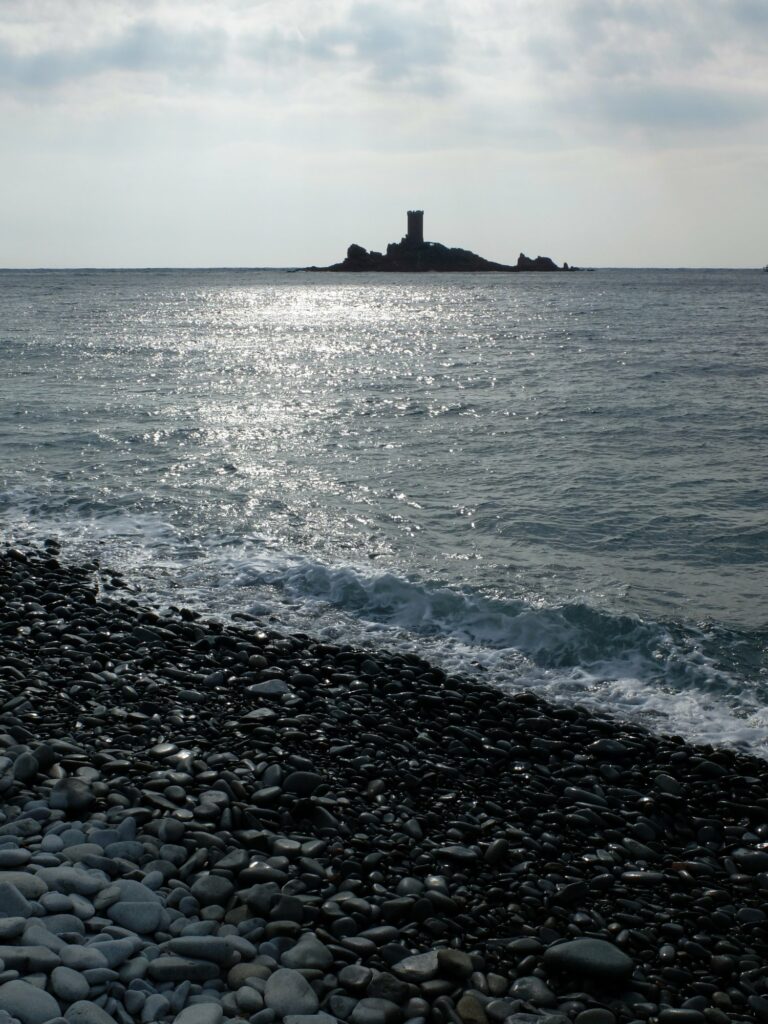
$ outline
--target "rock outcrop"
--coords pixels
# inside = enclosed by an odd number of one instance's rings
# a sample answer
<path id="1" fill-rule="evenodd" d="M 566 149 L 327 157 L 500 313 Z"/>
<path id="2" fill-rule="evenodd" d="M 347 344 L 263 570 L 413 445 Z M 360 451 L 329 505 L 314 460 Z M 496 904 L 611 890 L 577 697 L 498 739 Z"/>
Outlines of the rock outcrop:
<path id="1" fill-rule="evenodd" d="M 357 244 L 350 245 L 344 260 L 326 267 L 309 267 L 304 269 L 316 271 L 355 272 L 399 272 L 403 273 L 426 272 L 545 272 L 577 270 L 566 263 L 560 268 L 550 257 L 540 256 L 530 258 L 521 253 L 515 265 L 508 265 L 490 261 L 469 250 L 446 246 L 437 242 L 424 241 L 421 234 L 421 219 L 417 220 L 418 230 L 414 232 L 413 210 L 409 214 L 409 231 L 401 241 L 390 243 L 385 252 L 369 251 Z"/>

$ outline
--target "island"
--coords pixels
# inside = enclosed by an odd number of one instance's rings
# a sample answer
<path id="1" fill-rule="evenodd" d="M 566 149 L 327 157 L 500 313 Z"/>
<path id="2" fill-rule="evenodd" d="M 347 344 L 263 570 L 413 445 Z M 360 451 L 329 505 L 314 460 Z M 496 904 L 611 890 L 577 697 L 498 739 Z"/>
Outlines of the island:
<path id="1" fill-rule="evenodd" d="M 564 263 L 562 267 L 546 256 L 528 257 L 521 252 L 515 265 L 507 265 L 490 261 L 469 250 L 445 246 L 439 242 L 424 241 L 423 222 L 423 210 L 409 210 L 407 214 L 407 232 L 400 242 L 391 242 L 385 252 L 369 251 L 357 244 L 350 245 L 344 260 L 326 267 L 315 266 L 303 268 L 308 271 L 356 272 L 398 272 L 403 273 L 426 272 L 561 272 L 581 269 Z"/>

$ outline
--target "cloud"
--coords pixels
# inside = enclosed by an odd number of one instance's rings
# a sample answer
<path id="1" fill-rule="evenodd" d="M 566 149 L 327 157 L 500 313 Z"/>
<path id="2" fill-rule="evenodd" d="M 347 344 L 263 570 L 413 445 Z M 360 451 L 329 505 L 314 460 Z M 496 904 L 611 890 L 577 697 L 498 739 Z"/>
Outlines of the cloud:
<path id="1" fill-rule="evenodd" d="M 657 84 L 641 85 L 631 83 L 602 89 L 590 94 L 589 105 L 599 120 L 616 125 L 636 126 L 673 131 L 711 129 L 735 129 L 742 125 L 765 117 L 765 96 L 757 92 L 725 94 L 718 90 L 687 85 L 683 86 Z"/>
<path id="2" fill-rule="evenodd" d="M 249 119 L 257 109 L 263 123 L 283 124 L 285 137 L 301 138 L 300 125 L 313 120 L 341 144 L 357 130 L 383 146 L 454 148 L 480 138 L 497 146 L 571 144 L 579 131 L 616 145 L 623 136 L 658 132 L 659 142 L 758 124 L 768 106 L 768 84 L 763 73 L 768 52 L 768 4 L 763 0 L 580 0 L 545 6 L 538 0 L 328 0 L 99 0 L 6 0 L 0 7 L 0 90 L 21 100 L 62 99 L 73 111 L 94 102 L 104 109 L 130 95 L 150 104 L 169 97 L 199 117 Z"/>
<path id="3" fill-rule="evenodd" d="M 12 88 L 38 90 L 51 89 L 73 80 L 81 79 L 112 71 L 132 73 L 159 73 L 170 78 L 197 78 L 221 66 L 226 54 L 227 36 L 221 31 L 206 29 L 170 29 L 150 20 L 139 20 L 119 32 L 90 45 L 50 47 L 33 53 L 20 52 L 6 42 L 0 41 L 0 83 Z"/>
<path id="4" fill-rule="evenodd" d="M 754 30 L 768 25 L 768 6 L 760 0 L 674 0 L 573 0 L 562 9 L 562 16 L 539 22 L 529 38 L 528 51 L 534 61 L 542 57 L 572 71 L 595 77 L 667 76 L 688 77 L 726 65 L 733 82 L 753 71 L 752 58 L 768 56 L 768 39 Z M 734 63 L 735 54 L 746 56 L 746 63 Z"/>
<path id="5" fill-rule="evenodd" d="M 741 128 L 765 120 L 768 107 L 768 84 L 763 71 L 768 53 L 766 35 L 755 31 L 764 20 L 768 26 L 768 5 L 740 0 L 725 5 L 718 0 L 572 0 L 555 19 L 534 19 L 520 45 L 531 81 L 536 81 L 538 97 L 552 119 L 561 124 L 564 137 L 582 128 L 615 144 L 623 137 L 643 133 L 659 145 L 712 132 L 722 139 L 732 136 Z"/>
<path id="6" fill-rule="evenodd" d="M 307 63 L 318 69 L 334 68 L 338 73 L 357 72 L 370 88 L 383 90 L 391 88 L 423 94 L 442 95 L 452 88 L 451 70 L 456 61 L 454 32 L 445 4 L 421 4 L 416 9 L 390 4 L 360 2 L 335 12 L 335 16 L 320 24 L 298 28 L 276 28 L 268 33 L 254 33 L 243 43 L 242 52 L 257 63 L 281 64 L 287 68 L 304 61 L 304 70 L 311 73 Z"/>
<path id="7" fill-rule="evenodd" d="M 307 77 L 331 71 L 341 75 L 351 73 L 373 90 L 393 89 L 440 96 L 451 89 L 451 69 L 456 64 L 455 37 L 449 14 L 450 4 L 438 2 L 366 2 L 330 3 L 303 11 L 302 2 L 239 8 L 237 4 L 222 5 L 218 14 L 200 2 L 179 10 L 171 3 L 153 5 L 154 18 L 149 17 L 146 3 L 136 8 L 142 16 L 131 16 L 130 9 L 120 4 L 113 8 L 118 29 L 103 18 L 95 27 L 88 24 L 90 38 L 85 43 L 72 18 L 47 23 L 47 32 L 36 34 L 20 12 L 12 19 L 0 12 L 0 84 L 20 90 L 51 90 L 73 82 L 112 72 L 138 76 L 148 73 L 161 76 L 169 83 L 197 80 L 202 85 L 213 72 L 222 72 L 222 81 L 235 91 L 264 82 L 269 74 L 295 79 L 298 71 Z"/>

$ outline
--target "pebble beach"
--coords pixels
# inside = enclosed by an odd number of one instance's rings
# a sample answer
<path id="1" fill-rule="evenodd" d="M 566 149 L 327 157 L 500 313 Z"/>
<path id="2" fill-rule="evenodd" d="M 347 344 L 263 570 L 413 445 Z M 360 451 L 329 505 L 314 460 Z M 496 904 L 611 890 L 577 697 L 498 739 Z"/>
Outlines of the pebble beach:
<path id="1" fill-rule="evenodd" d="M 754 756 L 657 735 L 580 708 L 551 705 L 529 693 L 505 694 L 472 679 L 450 676 L 414 655 L 363 650 L 269 630 L 250 614 L 216 622 L 186 608 L 149 608 L 109 566 L 67 564 L 56 541 L 42 547 L 2 549 L 0 570 L 0 1024 L 130 1024 L 134 1022 L 289 1024 L 640 1024 L 722 1024 L 768 1020 L 768 794 L 765 762 Z"/>

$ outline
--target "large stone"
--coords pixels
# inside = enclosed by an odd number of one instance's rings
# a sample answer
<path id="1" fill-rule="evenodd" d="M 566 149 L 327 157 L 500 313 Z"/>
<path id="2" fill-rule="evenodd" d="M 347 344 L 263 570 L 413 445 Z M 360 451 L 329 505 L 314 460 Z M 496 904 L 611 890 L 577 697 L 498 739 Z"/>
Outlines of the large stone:
<path id="1" fill-rule="evenodd" d="M 371 969 L 361 964 L 350 964 L 343 967 L 338 973 L 338 981 L 343 987 L 355 995 L 361 996 L 365 993 L 374 973 Z"/>
<path id="2" fill-rule="evenodd" d="M 61 963 L 61 957 L 46 946 L 39 945 L 21 946 L 0 946 L 0 954 L 6 969 L 17 970 L 22 974 L 37 973 L 49 973 Z"/>
<path id="3" fill-rule="evenodd" d="M 459 981 L 469 978 L 474 969 L 471 957 L 466 953 L 460 950 L 442 948 L 437 951 L 437 956 L 440 973 L 451 979 L 455 979 Z"/>
<path id="4" fill-rule="evenodd" d="M 173 1024 L 221 1024 L 223 1016 L 223 1010 L 220 1004 L 216 1003 L 201 1003 L 188 1006 L 179 1013 L 174 1019 Z"/>
<path id="5" fill-rule="evenodd" d="M 58 780 L 53 786 L 49 800 L 49 806 L 53 809 L 62 810 L 68 812 L 79 812 L 87 809 L 94 803 L 94 796 L 89 786 L 83 780 L 76 778 L 64 778 Z"/>
<path id="6" fill-rule="evenodd" d="M 108 967 L 108 962 L 104 954 L 100 951 L 99 944 L 87 946 L 68 944 L 60 951 L 61 962 L 66 966 L 79 971 L 95 969 L 103 969 Z"/>
<path id="7" fill-rule="evenodd" d="M 161 904 L 162 900 L 156 892 L 141 882 L 131 879 L 119 879 L 101 890 L 95 903 L 97 910 L 102 910 L 118 901 L 127 903 L 144 902 Z"/>
<path id="8" fill-rule="evenodd" d="M 56 996 L 67 1003 L 71 1003 L 83 1000 L 88 996 L 90 987 L 88 982 L 81 973 L 65 966 L 59 966 L 54 969 L 51 975 L 51 986 Z"/>
<path id="9" fill-rule="evenodd" d="M 768 871 L 768 851 L 745 848 L 742 847 L 735 850 L 731 853 L 731 857 L 738 865 L 744 873 L 752 875 Z"/>
<path id="10" fill-rule="evenodd" d="M 0 986 L 0 1008 L 19 1020 L 23 1024 L 41 1024 L 53 1018 L 61 1016 L 61 1008 L 53 996 L 36 986 L 21 980 L 12 980 Z"/>
<path id="11" fill-rule="evenodd" d="M 488 1018 L 484 1008 L 477 998 L 473 995 L 465 992 L 456 1005 L 456 1011 L 464 1024 L 488 1024 Z"/>
<path id="12" fill-rule="evenodd" d="M 283 1024 L 339 1024 L 338 1018 L 320 1010 L 317 1014 L 292 1014 L 286 1015 L 283 1019 Z"/>
<path id="13" fill-rule="evenodd" d="M 389 972 L 383 971 L 375 974 L 369 985 L 366 993 L 366 997 L 384 999 L 399 1005 L 405 1004 L 411 993 L 411 989 L 407 983 L 397 978 Z"/>
<path id="14" fill-rule="evenodd" d="M 234 884 L 225 877 L 213 875 L 204 875 L 197 879 L 193 884 L 190 891 L 202 906 L 209 906 L 216 905 L 226 907 L 235 889 Z"/>
<path id="15" fill-rule="evenodd" d="M 107 877 L 101 872 L 92 872 L 66 865 L 42 868 L 37 872 L 37 878 L 50 890 L 66 894 L 76 894 L 89 898 L 93 896 L 107 885 Z"/>
<path id="16" fill-rule="evenodd" d="M 283 782 L 282 788 L 286 792 L 295 794 L 303 797 L 310 796 L 324 781 L 322 776 L 314 772 L 299 770 L 290 773 Z"/>
<path id="17" fill-rule="evenodd" d="M 64 1015 L 69 1024 L 116 1024 L 115 1019 L 107 1012 L 94 1002 L 87 1000 L 82 1000 L 74 1003 L 67 1009 Z"/>
<path id="18" fill-rule="evenodd" d="M 67 944 L 59 936 L 34 919 L 27 923 L 20 945 L 31 946 L 41 946 L 51 950 L 59 956 L 61 949 Z"/>
<path id="19" fill-rule="evenodd" d="M 166 982 L 179 982 L 187 980 L 196 984 L 219 977 L 219 971 L 218 966 L 208 961 L 194 960 L 176 956 L 161 956 L 149 962 L 147 973 L 152 980 L 159 983 Z"/>
<path id="20" fill-rule="evenodd" d="M 141 941 L 137 938 L 126 937 L 107 941 L 100 941 L 95 947 L 98 951 L 106 960 L 108 967 L 113 969 L 121 965 L 133 955 L 141 947 Z"/>
<path id="21" fill-rule="evenodd" d="M 22 848 L 6 847 L 0 849 L 0 870 L 23 868 L 28 864 L 31 858 L 31 854 L 29 850 Z"/>
<path id="22" fill-rule="evenodd" d="M 308 981 L 299 971 L 288 968 L 280 968 L 273 973 L 267 981 L 264 994 L 264 998 L 267 1008 L 274 1010 L 277 1015 L 283 1017 L 289 1014 L 313 1014 L 317 1011 L 319 1004 L 318 997 Z"/>
<path id="23" fill-rule="evenodd" d="M 16 938 L 21 935 L 27 922 L 27 918 L 22 916 L 10 916 L 12 917 L 0 918 L 0 942 L 4 942 Z M 0 899 L 0 908 L 5 909 Z"/>
<path id="24" fill-rule="evenodd" d="M 13 771 L 14 778 L 21 782 L 28 781 L 38 774 L 40 767 L 36 757 L 30 751 L 25 751 L 18 756 L 14 764 Z"/>
<path id="25" fill-rule="evenodd" d="M 313 935 L 306 935 L 297 944 L 282 955 L 281 962 L 284 967 L 299 969 L 328 969 L 333 962 L 333 955 L 328 948 Z"/>
<path id="26" fill-rule="evenodd" d="M 403 1016 L 401 1008 L 389 1000 L 377 998 L 363 998 L 356 1005 L 350 1016 L 350 1024 L 399 1024 Z"/>
<path id="27" fill-rule="evenodd" d="M 245 691 L 248 694 L 253 696 L 274 697 L 279 697 L 292 692 L 291 687 L 282 679 L 275 678 L 267 680 L 248 686 Z"/>
<path id="28" fill-rule="evenodd" d="M 111 920 L 121 927 L 139 934 L 145 934 L 154 933 L 166 919 L 166 912 L 160 903 L 152 902 L 125 902 L 121 900 L 109 907 L 107 914 Z"/>
<path id="29" fill-rule="evenodd" d="M 5 896 L 4 885 L 14 886 L 19 894 L 27 900 L 37 900 L 49 889 L 43 878 L 38 874 L 34 874 L 23 871 L 6 870 L 8 871 L 0 871 L 0 899 Z M 14 915 L 21 912 L 14 910 Z"/>
<path id="30" fill-rule="evenodd" d="M 513 983 L 510 990 L 510 995 L 539 1007 L 554 1007 L 557 1003 L 557 998 L 550 988 L 538 977 L 531 975 L 517 978 Z"/>
<path id="31" fill-rule="evenodd" d="M 169 952 L 178 956 L 209 961 L 228 968 L 238 961 L 236 944 L 226 937 L 220 937 L 208 935 L 190 935 L 172 938 L 166 945 Z"/>
<path id="32" fill-rule="evenodd" d="M 581 938 L 550 946 L 544 953 L 543 961 L 545 969 L 550 973 L 571 975 L 577 977 L 583 977 L 593 982 L 616 985 L 623 983 L 631 977 L 634 967 L 633 961 L 614 945 L 603 940 L 597 939 Z"/>
<path id="33" fill-rule="evenodd" d="M 393 973 L 404 981 L 418 984 L 436 978 L 438 971 L 438 958 L 437 951 L 432 950 L 427 952 L 408 957 L 395 964 L 391 969 Z"/>

